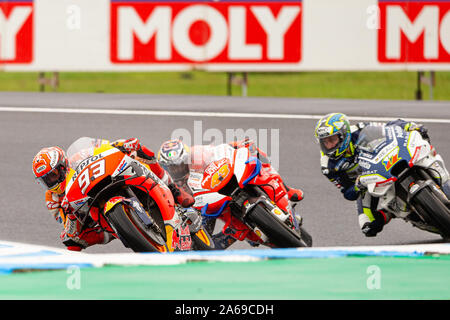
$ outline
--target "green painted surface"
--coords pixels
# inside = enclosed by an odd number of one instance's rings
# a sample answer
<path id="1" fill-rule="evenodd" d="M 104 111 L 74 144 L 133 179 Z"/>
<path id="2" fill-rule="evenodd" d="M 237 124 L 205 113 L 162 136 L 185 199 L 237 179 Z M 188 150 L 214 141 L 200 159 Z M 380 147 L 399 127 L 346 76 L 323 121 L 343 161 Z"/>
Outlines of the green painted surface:
<path id="1" fill-rule="evenodd" d="M 20 273 L 0 276 L 0 299 L 135 299 L 180 300 L 255 299 L 259 300 L 348 299 L 450 299 L 450 256 L 438 256 L 437 257 L 407 258 L 375 257 L 356 257 L 321 259 L 284 259 L 242 263 L 232 262 L 193 262 L 179 265 L 159 266 L 141 266 L 74 269 Z"/>

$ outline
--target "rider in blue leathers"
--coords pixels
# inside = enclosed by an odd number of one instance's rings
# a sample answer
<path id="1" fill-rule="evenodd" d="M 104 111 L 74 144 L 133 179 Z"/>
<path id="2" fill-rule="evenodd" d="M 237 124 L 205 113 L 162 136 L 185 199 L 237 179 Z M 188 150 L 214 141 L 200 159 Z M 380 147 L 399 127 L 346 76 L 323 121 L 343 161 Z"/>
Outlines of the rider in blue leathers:
<path id="1" fill-rule="evenodd" d="M 368 193 L 364 192 L 357 179 L 360 173 L 360 169 L 356 157 L 358 151 L 356 143 L 358 139 L 360 131 L 369 124 L 384 125 L 381 123 L 361 122 L 351 126 L 347 117 L 344 113 L 330 113 L 321 118 L 317 123 L 315 129 L 315 136 L 320 144 L 321 152 L 321 156 L 320 161 L 322 173 L 333 183 L 338 187 L 343 194 L 344 198 L 351 201 L 357 201 L 357 208 L 360 228 L 365 236 L 370 237 L 376 236 L 391 219 L 391 215 L 386 212 L 376 210 L 378 198 L 371 197 Z M 419 125 L 413 122 L 408 122 L 402 119 L 399 119 L 386 123 L 386 125 L 397 125 L 402 127 L 406 131 L 411 131 L 416 130 L 421 134 L 423 138 L 429 141 L 427 130 L 423 125 Z M 450 200 L 450 184 L 443 185 L 443 191 Z"/>

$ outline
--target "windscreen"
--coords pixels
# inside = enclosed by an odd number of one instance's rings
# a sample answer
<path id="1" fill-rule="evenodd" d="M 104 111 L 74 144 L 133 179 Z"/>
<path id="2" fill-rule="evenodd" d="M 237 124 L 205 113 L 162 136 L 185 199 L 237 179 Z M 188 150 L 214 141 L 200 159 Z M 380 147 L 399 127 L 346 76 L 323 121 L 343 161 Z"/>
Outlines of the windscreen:
<path id="1" fill-rule="evenodd" d="M 85 159 L 90 157 L 94 155 L 94 149 L 100 146 L 105 140 L 87 137 L 81 137 L 72 143 L 67 150 L 67 156 L 69 160 L 69 166 L 75 170 L 79 163 Z"/>
<path id="2" fill-rule="evenodd" d="M 379 126 L 369 125 L 362 130 L 356 143 L 359 148 L 367 152 L 373 153 L 378 146 L 386 141 L 384 126 Z"/>

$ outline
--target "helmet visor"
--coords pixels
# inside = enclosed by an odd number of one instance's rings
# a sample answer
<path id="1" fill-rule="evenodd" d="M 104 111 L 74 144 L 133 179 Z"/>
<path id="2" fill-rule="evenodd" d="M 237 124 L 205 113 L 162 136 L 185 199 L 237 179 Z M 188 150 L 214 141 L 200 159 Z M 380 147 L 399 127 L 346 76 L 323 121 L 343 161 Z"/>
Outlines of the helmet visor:
<path id="1" fill-rule="evenodd" d="M 49 172 L 45 175 L 41 177 L 36 178 L 36 179 L 40 185 L 41 185 L 45 188 L 50 190 L 58 186 L 58 184 L 59 184 L 64 181 L 65 177 L 64 170 L 62 170 L 61 166 L 57 168 L 55 168 Z"/>
<path id="2" fill-rule="evenodd" d="M 321 149 L 325 154 L 330 155 L 334 153 L 340 146 L 342 142 L 342 136 L 340 132 L 336 134 L 319 139 Z"/>

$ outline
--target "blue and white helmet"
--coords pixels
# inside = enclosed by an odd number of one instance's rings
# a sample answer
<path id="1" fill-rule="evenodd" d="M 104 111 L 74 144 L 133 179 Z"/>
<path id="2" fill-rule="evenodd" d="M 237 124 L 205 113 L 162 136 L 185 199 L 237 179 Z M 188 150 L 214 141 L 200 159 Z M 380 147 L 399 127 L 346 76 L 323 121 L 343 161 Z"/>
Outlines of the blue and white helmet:
<path id="1" fill-rule="evenodd" d="M 333 159 L 337 159 L 343 156 L 350 145 L 351 141 L 351 133 L 350 124 L 346 115 L 342 113 L 330 113 L 321 118 L 317 123 L 315 130 L 315 135 L 320 145 L 322 152 L 326 155 Z M 327 149 L 323 141 L 324 139 L 336 135 L 339 137 L 339 141 L 333 148 Z"/>

